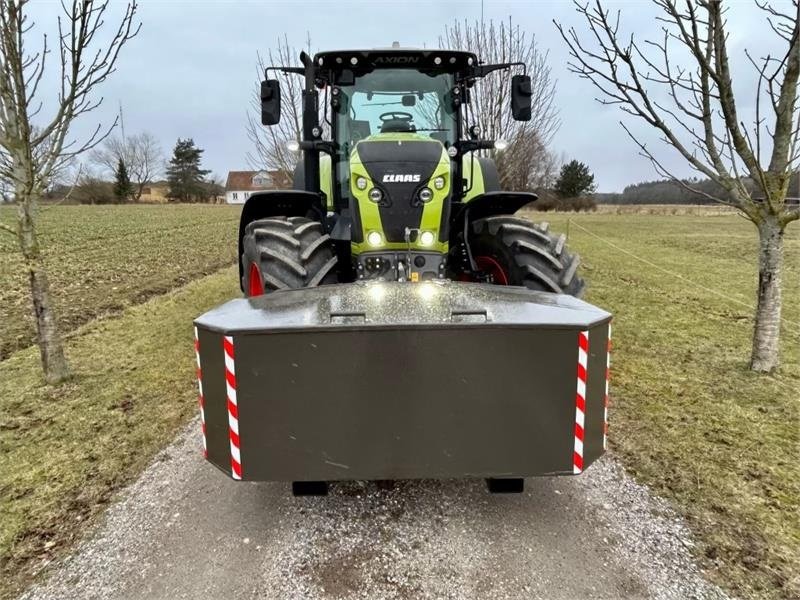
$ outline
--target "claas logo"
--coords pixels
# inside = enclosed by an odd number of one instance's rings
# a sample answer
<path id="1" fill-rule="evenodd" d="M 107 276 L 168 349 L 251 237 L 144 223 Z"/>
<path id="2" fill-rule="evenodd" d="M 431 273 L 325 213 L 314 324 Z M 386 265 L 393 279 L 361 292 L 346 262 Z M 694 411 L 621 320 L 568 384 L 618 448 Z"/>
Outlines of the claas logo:
<path id="1" fill-rule="evenodd" d="M 387 174 L 383 176 L 382 183 L 395 183 L 416 182 L 420 182 L 421 178 L 421 174 Z"/>

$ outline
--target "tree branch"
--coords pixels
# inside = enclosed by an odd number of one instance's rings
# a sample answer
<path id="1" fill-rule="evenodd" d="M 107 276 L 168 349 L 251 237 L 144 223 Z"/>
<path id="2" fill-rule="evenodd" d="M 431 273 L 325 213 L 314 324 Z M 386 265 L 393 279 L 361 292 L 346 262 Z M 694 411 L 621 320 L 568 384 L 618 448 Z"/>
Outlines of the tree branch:
<path id="1" fill-rule="evenodd" d="M 633 35 L 623 37 L 620 28 L 620 15 L 612 19 L 600 0 L 590 4 L 575 3 L 576 10 L 586 24 L 586 36 L 579 36 L 574 28 L 565 30 L 560 24 L 556 25 L 570 52 L 569 68 L 600 91 L 599 103 L 616 106 L 660 131 L 665 142 L 672 147 L 698 172 L 719 184 L 731 194 L 730 199 L 715 199 L 736 206 L 752 220 L 790 214 L 793 221 L 795 210 L 785 207 L 785 198 L 793 165 L 800 157 L 798 101 L 800 2 L 793 0 L 792 11 L 779 10 L 763 2 L 758 5 L 769 14 L 771 29 L 787 42 L 787 50 L 780 60 L 769 56 L 757 63 L 748 52 L 748 58 L 758 72 L 755 106 L 756 117 L 751 131 L 740 122 L 733 86 L 728 53 L 723 4 L 715 0 L 686 0 L 678 7 L 678 0 L 652 0 L 662 13 L 657 19 L 664 24 L 660 38 L 639 43 Z M 687 49 L 695 67 L 689 69 L 673 65 L 674 54 L 669 47 L 674 39 Z M 776 116 L 772 132 L 766 125 L 761 108 L 761 93 L 770 97 Z M 627 133 L 660 174 L 672 177 L 649 149 L 632 135 L 626 126 Z M 760 164 L 765 137 L 762 127 L 773 138 L 769 166 Z M 759 188 L 764 200 L 754 201 L 747 184 L 748 176 Z M 659 91 L 667 96 L 668 102 L 656 95 Z M 692 126 L 692 122 L 699 122 L 702 132 Z"/>

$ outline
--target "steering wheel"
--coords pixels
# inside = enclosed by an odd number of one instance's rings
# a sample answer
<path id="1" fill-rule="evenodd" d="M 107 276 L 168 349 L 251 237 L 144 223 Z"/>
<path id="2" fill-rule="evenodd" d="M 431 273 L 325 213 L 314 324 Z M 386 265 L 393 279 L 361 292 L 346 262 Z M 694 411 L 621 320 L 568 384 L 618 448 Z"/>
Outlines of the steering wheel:
<path id="1" fill-rule="evenodd" d="M 381 114 L 379 118 L 382 123 L 385 123 L 394 120 L 408 121 L 409 122 L 413 120 L 414 116 L 410 113 L 402 111 L 391 111 Z"/>

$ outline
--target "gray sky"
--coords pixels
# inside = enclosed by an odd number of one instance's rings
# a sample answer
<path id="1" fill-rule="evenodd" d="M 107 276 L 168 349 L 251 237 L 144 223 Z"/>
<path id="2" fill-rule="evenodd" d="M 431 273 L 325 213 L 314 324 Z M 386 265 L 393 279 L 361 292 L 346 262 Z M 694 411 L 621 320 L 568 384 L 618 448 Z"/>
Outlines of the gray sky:
<path id="1" fill-rule="evenodd" d="M 98 118 L 109 124 L 122 102 L 127 134 L 148 130 L 160 139 L 166 156 L 170 154 L 177 137 L 192 137 L 204 151 L 204 166 L 223 178 L 228 170 L 247 169 L 245 157 L 250 146 L 245 131 L 245 117 L 256 76 L 256 52 L 265 52 L 285 32 L 291 45 L 302 46 L 310 33 L 314 50 L 386 46 L 397 40 L 404 46 L 434 47 L 446 23 L 458 18 L 481 19 L 480 1 L 329 2 L 235 2 L 142 0 L 138 16 L 143 24 L 141 33 L 123 49 L 116 73 L 102 86 L 103 106 L 75 128 L 77 134 L 94 127 Z M 541 50 L 549 50 L 562 123 L 551 148 L 557 153 L 586 162 L 594 172 L 601 191 L 620 191 L 627 184 L 657 177 L 653 167 L 638 152 L 617 123 L 622 118 L 646 139 L 656 144 L 654 134 L 613 107 L 604 107 L 595 102 L 592 85 L 567 71 L 567 51 L 552 21 L 584 27 L 570 2 L 494 2 L 485 0 L 484 19 L 507 19 L 509 15 L 523 28 L 535 35 Z M 748 0 L 732 2 L 729 16 L 730 48 L 737 88 L 750 92 L 755 77 L 743 54 L 745 45 L 761 51 L 775 44 L 759 13 Z M 642 37 L 658 37 L 660 29 L 649 2 L 633 1 L 608 3 L 622 12 L 623 29 Z M 39 32 L 53 32 L 60 6 L 50 0 L 38 0 L 31 12 Z M 693 172 L 666 146 L 659 146 L 658 156 L 679 175 L 689 175 Z M 109 25 L 124 6 L 121 1 L 113 0 Z M 741 110 L 747 115 L 750 94 L 740 97 Z M 49 75 L 53 79 L 57 72 L 51 55 Z"/>

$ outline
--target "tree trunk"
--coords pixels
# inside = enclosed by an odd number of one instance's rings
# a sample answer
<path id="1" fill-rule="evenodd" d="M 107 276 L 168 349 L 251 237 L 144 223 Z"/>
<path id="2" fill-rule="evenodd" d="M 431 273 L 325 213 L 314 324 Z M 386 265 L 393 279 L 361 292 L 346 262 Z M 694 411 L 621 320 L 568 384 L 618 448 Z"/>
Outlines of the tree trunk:
<path id="1" fill-rule="evenodd" d="M 62 342 L 58 332 L 50 301 L 49 284 L 46 274 L 39 264 L 31 267 L 29 274 L 33 305 L 36 321 L 38 339 L 43 370 L 47 383 L 55 384 L 63 381 L 70 377 L 70 370 L 64 354 Z"/>
<path id="2" fill-rule="evenodd" d="M 37 337 L 45 380 L 50 384 L 56 384 L 69 378 L 70 372 L 52 308 L 48 280 L 39 248 L 33 212 L 35 203 L 28 199 L 20 199 L 18 236 L 20 247 L 28 268 L 32 301 L 37 330 Z"/>
<path id="3" fill-rule="evenodd" d="M 779 344 L 781 317 L 781 275 L 783 259 L 783 228 L 775 217 L 768 215 L 758 224 L 759 238 L 759 279 L 756 315 L 750 368 L 755 371 L 770 372 L 779 365 Z"/>

